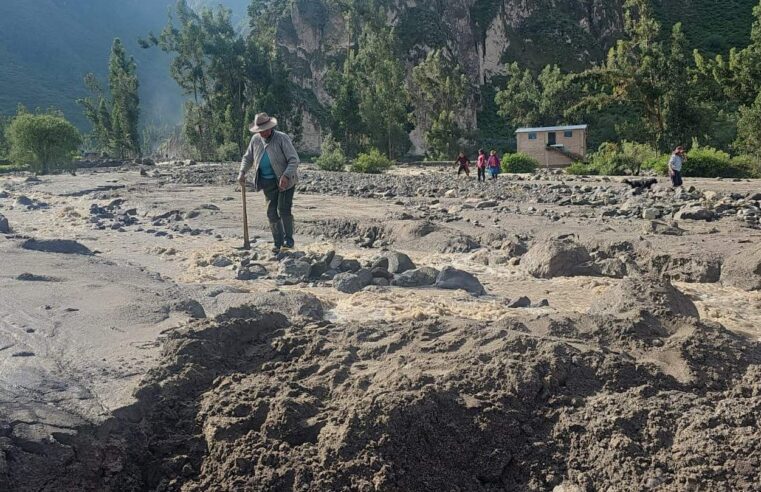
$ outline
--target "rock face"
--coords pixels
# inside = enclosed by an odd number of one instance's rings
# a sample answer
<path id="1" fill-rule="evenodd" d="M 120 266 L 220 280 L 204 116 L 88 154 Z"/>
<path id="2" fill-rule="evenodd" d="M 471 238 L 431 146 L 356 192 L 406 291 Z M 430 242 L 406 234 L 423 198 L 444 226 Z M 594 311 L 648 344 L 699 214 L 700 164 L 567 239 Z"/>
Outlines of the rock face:
<path id="1" fill-rule="evenodd" d="M 622 27 L 621 1 L 591 0 L 582 4 L 574 2 L 557 9 L 542 1 L 494 0 L 479 1 L 467 0 L 448 1 L 422 0 L 420 1 L 380 2 L 388 20 L 396 29 L 406 59 L 410 60 L 408 68 L 418 63 L 428 49 L 448 46 L 466 73 L 473 75 L 478 88 L 490 84 L 492 77 L 503 73 L 505 59 L 517 60 L 534 68 L 542 68 L 536 57 L 526 55 L 537 51 L 555 52 L 572 38 L 574 46 L 584 48 L 569 50 L 566 56 L 559 54 L 553 58 L 566 67 L 580 67 L 602 58 Z M 292 80 L 316 96 L 305 114 L 302 144 L 314 151 L 319 149 L 320 126 L 315 115 L 332 103 L 325 86 L 327 71 L 334 60 L 345 53 L 348 38 L 346 16 L 335 3 L 324 0 L 296 0 L 280 19 L 277 26 L 277 45 L 283 58 L 290 62 Z M 466 114 L 461 115 L 463 122 L 472 127 L 476 119 L 475 104 L 469 104 Z M 419 131 L 411 134 L 416 153 L 422 153 L 422 136 Z M 550 9 L 552 13 L 552 28 L 537 36 L 535 25 L 547 25 Z"/>
<path id="2" fill-rule="evenodd" d="M 633 277 L 627 277 L 616 286 L 611 288 L 599 297 L 593 304 L 589 310 L 589 314 L 606 315 L 617 317 L 639 317 L 643 312 L 658 316 L 683 316 L 699 318 L 699 313 L 694 303 L 685 295 L 674 287 L 667 279 L 654 275 L 645 275 Z"/>
<path id="3" fill-rule="evenodd" d="M 592 260 L 586 248 L 569 238 L 551 239 L 539 242 L 533 246 L 529 250 L 521 259 L 521 264 L 527 273 L 536 278 L 549 278 L 570 276 L 591 275 L 597 273 L 592 264 Z"/>
<path id="4" fill-rule="evenodd" d="M 754 246 L 756 247 L 744 250 L 727 259 L 722 266 L 721 281 L 723 284 L 749 291 L 761 290 L 761 246 Z"/>
<path id="5" fill-rule="evenodd" d="M 9 223 L 6 217 L 1 214 L 0 215 L 0 233 L 5 234 L 11 233 L 10 232 L 10 228 Z"/>

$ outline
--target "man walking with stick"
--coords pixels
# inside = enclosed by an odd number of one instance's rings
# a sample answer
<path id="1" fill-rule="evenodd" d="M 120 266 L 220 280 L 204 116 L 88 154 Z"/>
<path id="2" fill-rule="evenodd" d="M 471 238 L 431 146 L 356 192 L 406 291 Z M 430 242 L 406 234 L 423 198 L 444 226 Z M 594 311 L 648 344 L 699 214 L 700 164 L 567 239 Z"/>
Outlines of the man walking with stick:
<path id="1" fill-rule="evenodd" d="M 254 189 L 263 191 L 267 208 L 267 213 L 274 244 L 272 251 L 276 253 L 290 250 L 294 247 L 292 206 L 295 189 L 298 179 L 297 172 L 300 160 L 291 140 L 285 133 L 275 130 L 277 119 L 264 113 L 258 113 L 249 129 L 254 134 L 242 159 L 238 180 L 242 187 L 246 187 L 246 175 L 250 169 L 254 168 Z"/>

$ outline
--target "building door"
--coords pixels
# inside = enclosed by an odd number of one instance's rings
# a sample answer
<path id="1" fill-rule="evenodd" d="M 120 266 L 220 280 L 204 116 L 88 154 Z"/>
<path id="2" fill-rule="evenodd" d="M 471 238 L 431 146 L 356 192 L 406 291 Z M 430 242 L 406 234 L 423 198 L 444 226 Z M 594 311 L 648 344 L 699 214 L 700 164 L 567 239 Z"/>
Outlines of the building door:
<path id="1" fill-rule="evenodd" d="M 554 132 L 549 132 L 548 135 L 548 140 L 547 145 L 552 146 L 552 145 L 556 145 L 556 133 Z"/>

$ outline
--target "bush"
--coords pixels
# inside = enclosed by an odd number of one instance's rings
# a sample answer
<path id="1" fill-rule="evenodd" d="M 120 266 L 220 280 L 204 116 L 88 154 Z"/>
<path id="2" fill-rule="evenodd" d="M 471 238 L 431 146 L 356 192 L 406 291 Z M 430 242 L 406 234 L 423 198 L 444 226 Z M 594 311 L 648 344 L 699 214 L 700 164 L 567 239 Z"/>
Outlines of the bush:
<path id="1" fill-rule="evenodd" d="M 370 153 L 360 153 L 357 157 L 351 168 L 352 171 L 361 173 L 378 174 L 387 170 L 392 166 L 392 162 L 384 155 L 380 153 L 377 149 L 371 149 Z"/>
<path id="2" fill-rule="evenodd" d="M 683 175 L 689 177 L 707 177 L 711 178 L 720 177 L 730 178 L 747 177 L 750 171 L 737 166 L 726 152 L 711 148 L 695 146 L 687 153 L 687 161 L 683 167 Z"/>
<path id="3" fill-rule="evenodd" d="M 566 174 L 577 175 L 598 175 L 599 171 L 590 164 L 585 163 L 581 162 L 575 162 L 565 169 Z"/>
<path id="4" fill-rule="evenodd" d="M 323 142 L 321 146 L 321 154 L 315 161 L 316 165 L 322 170 L 327 171 L 344 171 L 347 163 L 347 159 L 339 144 L 334 140 L 332 136 L 328 136 Z"/>
<path id="5" fill-rule="evenodd" d="M 39 114 L 21 113 L 14 117 L 7 129 L 7 137 L 10 145 L 12 161 L 17 165 L 28 166 L 34 173 L 45 174 L 52 170 L 68 168 L 76 151 L 82 142 L 81 134 L 71 123 L 61 116 L 54 114 Z"/>
<path id="6" fill-rule="evenodd" d="M 523 153 L 517 153 L 513 154 L 508 154 L 504 155 L 501 165 L 502 165 L 502 171 L 506 173 L 534 173 L 539 166 L 539 163 L 535 158 Z"/>
<path id="7" fill-rule="evenodd" d="M 750 178 L 761 179 L 761 157 L 758 157 L 750 155 L 740 155 L 732 158 L 732 166 L 742 172 L 746 177 Z"/>
<path id="8" fill-rule="evenodd" d="M 228 142 L 219 146 L 216 151 L 216 156 L 218 160 L 223 161 L 240 161 L 242 154 L 238 144 L 232 142 Z"/>

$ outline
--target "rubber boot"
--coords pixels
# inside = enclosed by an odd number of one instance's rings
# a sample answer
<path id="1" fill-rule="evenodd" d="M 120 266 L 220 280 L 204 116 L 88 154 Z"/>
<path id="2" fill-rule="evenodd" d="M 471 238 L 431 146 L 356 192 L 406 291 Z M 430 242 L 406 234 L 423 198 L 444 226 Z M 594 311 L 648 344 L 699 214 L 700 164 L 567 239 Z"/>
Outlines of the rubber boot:
<path id="1" fill-rule="evenodd" d="M 284 234 L 283 237 L 283 243 L 286 247 L 290 248 L 294 248 L 294 240 L 293 236 L 294 232 L 294 223 L 293 216 L 282 216 L 282 225 Z"/>
<path id="2" fill-rule="evenodd" d="M 271 222 L 270 226 L 273 238 L 274 247 L 278 249 L 283 245 L 284 238 L 284 234 L 283 225 L 281 221 L 276 222 Z"/>

